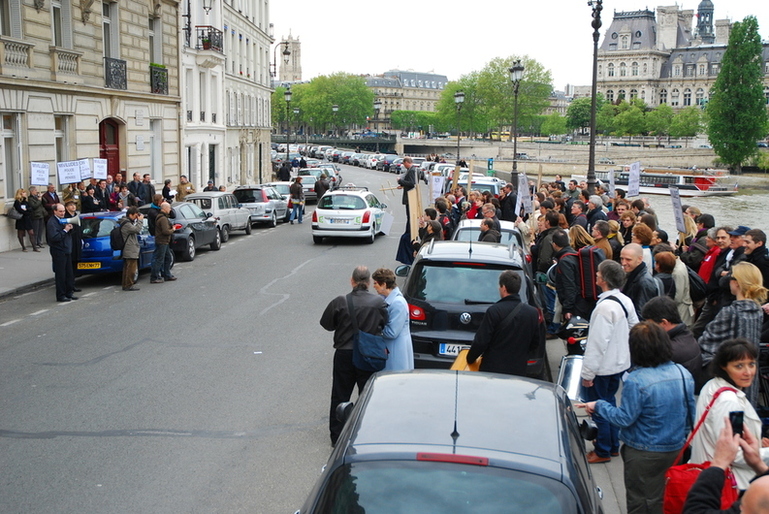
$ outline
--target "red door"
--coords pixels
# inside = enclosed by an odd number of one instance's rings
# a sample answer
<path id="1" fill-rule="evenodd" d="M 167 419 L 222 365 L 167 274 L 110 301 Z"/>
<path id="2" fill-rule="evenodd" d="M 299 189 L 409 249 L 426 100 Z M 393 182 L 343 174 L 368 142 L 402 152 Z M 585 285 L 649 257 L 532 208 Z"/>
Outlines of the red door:
<path id="1" fill-rule="evenodd" d="M 111 119 L 106 119 L 100 123 L 99 128 L 100 158 L 108 160 L 108 174 L 112 176 L 120 172 L 119 130 L 119 124 L 115 121 Z"/>

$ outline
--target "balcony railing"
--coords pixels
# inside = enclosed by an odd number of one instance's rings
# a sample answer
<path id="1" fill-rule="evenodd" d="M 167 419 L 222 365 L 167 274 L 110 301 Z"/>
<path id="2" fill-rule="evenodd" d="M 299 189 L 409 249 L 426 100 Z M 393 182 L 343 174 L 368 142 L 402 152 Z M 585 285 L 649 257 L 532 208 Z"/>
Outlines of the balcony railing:
<path id="1" fill-rule="evenodd" d="M 127 90 L 127 74 L 126 61 L 109 57 L 105 57 L 105 84 L 107 88 Z"/>
<path id="2" fill-rule="evenodd" d="M 155 94 L 159 94 L 168 95 L 168 71 L 165 67 L 158 65 L 150 64 L 150 70 L 151 92 Z"/>
<path id="3" fill-rule="evenodd" d="M 31 68 L 31 61 L 34 44 L 28 43 L 23 41 L 3 36 L 0 39 L 0 67 L 3 71 L 8 67 L 15 68 Z"/>
<path id="4" fill-rule="evenodd" d="M 222 31 L 211 26 L 196 26 L 197 40 L 197 49 L 213 50 L 223 54 L 223 35 Z"/>

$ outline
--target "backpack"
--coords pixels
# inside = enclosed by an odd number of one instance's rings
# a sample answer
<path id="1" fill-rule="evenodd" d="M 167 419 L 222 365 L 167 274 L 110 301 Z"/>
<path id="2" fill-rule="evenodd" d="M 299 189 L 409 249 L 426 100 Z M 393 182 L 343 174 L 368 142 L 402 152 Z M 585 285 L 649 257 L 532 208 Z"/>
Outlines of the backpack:
<path id="1" fill-rule="evenodd" d="M 571 255 L 576 256 L 577 260 L 580 292 L 581 298 L 592 301 L 596 301 L 601 292 L 596 283 L 596 276 L 598 265 L 605 260 L 605 254 L 601 249 L 595 246 L 588 246 L 580 249 L 575 253 L 566 254 L 561 258 Z"/>
<path id="2" fill-rule="evenodd" d="M 444 213 L 439 216 L 438 220 L 441 224 L 443 228 L 443 240 L 450 240 L 454 232 L 455 228 L 455 224 L 453 219 L 449 215 Z"/>
<path id="3" fill-rule="evenodd" d="M 691 268 L 687 266 L 687 271 L 689 279 L 690 295 L 692 302 L 697 302 L 705 299 L 707 295 L 707 285 L 700 275 Z"/>
<path id="4" fill-rule="evenodd" d="M 125 241 L 122 234 L 121 228 L 121 224 L 119 222 L 110 232 L 110 246 L 113 251 L 122 251 L 125 245 Z"/>

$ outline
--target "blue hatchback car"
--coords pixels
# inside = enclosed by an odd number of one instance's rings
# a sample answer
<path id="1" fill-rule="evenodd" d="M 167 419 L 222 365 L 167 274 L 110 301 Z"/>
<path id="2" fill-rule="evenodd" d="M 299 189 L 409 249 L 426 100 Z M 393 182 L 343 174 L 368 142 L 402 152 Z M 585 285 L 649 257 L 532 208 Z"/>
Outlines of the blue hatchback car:
<path id="1" fill-rule="evenodd" d="M 112 273 L 122 272 L 123 264 L 118 252 L 111 249 L 110 242 L 110 232 L 126 214 L 122 212 L 100 212 L 80 215 L 80 225 L 82 232 L 82 252 L 77 266 L 76 275 Z M 140 255 L 138 265 L 139 270 L 151 267 L 152 256 L 155 249 L 155 238 L 149 233 L 147 220 L 145 217 L 143 229 L 137 237 L 140 247 Z"/>

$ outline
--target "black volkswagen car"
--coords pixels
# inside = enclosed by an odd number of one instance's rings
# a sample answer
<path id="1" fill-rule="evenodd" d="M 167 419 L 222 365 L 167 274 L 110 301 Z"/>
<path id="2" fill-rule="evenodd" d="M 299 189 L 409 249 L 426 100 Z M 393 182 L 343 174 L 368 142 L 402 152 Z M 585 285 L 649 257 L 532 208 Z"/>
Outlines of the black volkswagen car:
<path id="1" fill-rule="evenodd" d="M 595 436 L 595 428 L 586 422 L 580 427 L 564 390 L 550 383 L 537 380 L 496 374 L 437 370 L 377 373 L 368 383 L 354 408 L 349 404 L 340 404 L 339 415 L 347 420 L 336 446 L 300 513 L 468 513 L 592 514 L 603 512 L 600 489 L 596 486 L 586 459 L 584 439 Z"/>
<path id="2" fill-rule="evenodd" d="M 198 247 L 209 245 L 211 250 L 218 251 L 221 247 L 221 237 L 217 225 L 216 218 L 205 212 L 195 204 L 190 202 L 174 202 L 172 206 L 172 211 L 169 217 L 174 229 L 173 237 L 170 248 L 184 260 L 193 261 Z M 150 208 L 150 203 L 139 208 L 141 212 L 146 215 Z"/>

